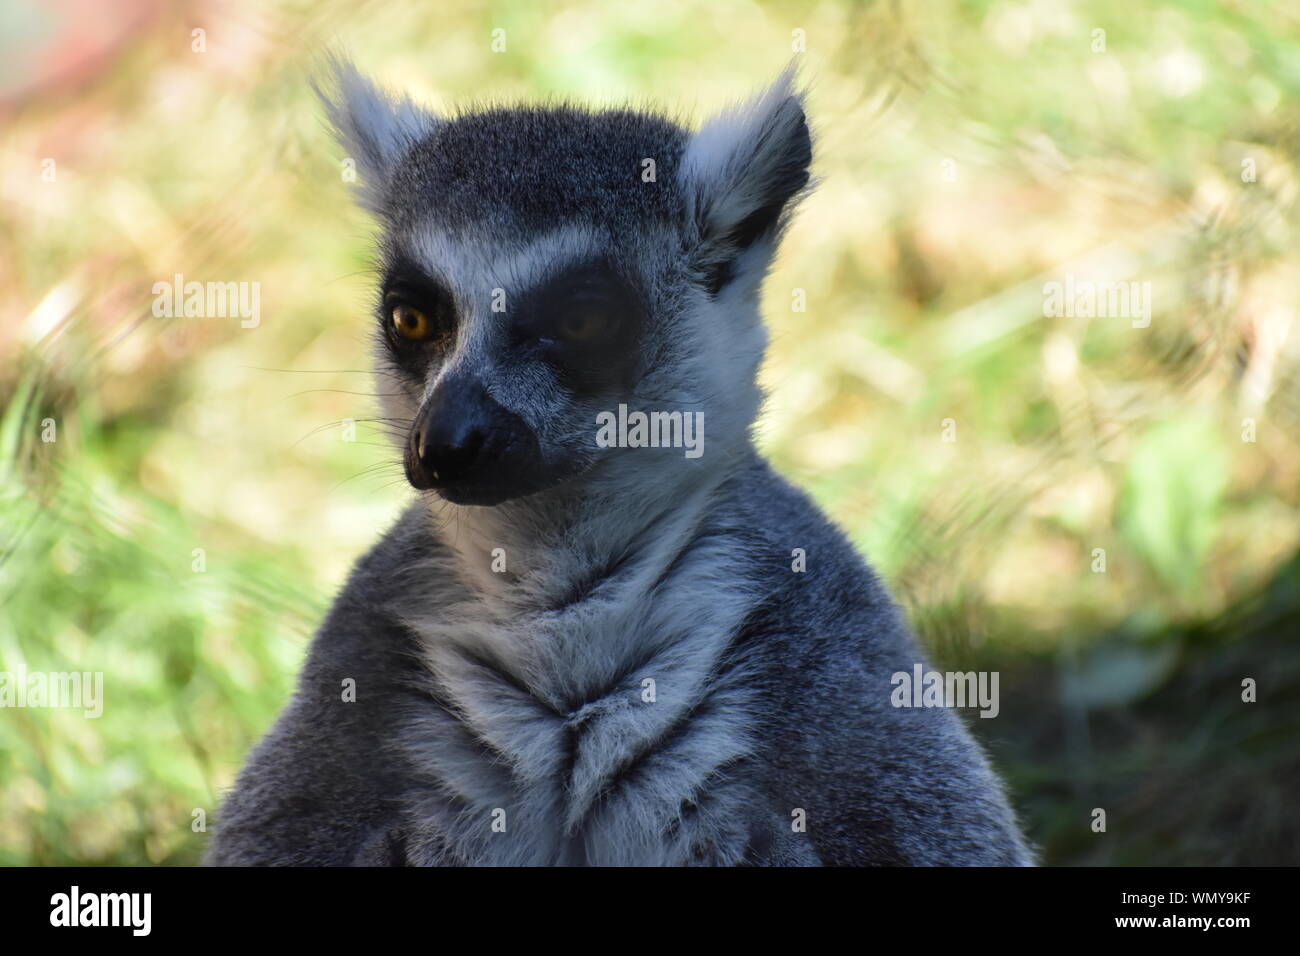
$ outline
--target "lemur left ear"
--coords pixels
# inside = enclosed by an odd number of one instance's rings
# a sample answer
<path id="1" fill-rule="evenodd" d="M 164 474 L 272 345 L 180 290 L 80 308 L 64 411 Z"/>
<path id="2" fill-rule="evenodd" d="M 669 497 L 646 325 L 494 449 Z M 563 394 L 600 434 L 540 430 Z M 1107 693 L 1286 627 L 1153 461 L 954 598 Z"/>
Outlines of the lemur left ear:
<path id="1" fill-rule="evenodd" d="M 732 262 L 760 239 L 777 236 L 786 218 L 783 214 L 810 182 L 811 138 L 803 107 L 803 94 L 794 89 L 794 66 L 787 68 L 766 92 L 742 108 L 725 112 L 711 119 L 689 140 L 684 153 L 680 177 L 694 211 L 701 238 L 702 256 L 714 293 L 732 277 Z"/>
<path id="2" fill-rule="evenodd" d="M 314 85 L 338 140 L 357 167 L 360 203 L 373 212 L 380 212 L 390 175 L 397 162 L 410 147 L 432 133 L 441 121 L 436 115 L 418 106 L 407 97 L 388 93 L 361 74 L 347 59 L 335 54 L 327 58 L 327 71 L 332 82 L 333 92 L 324 92 L 318 84 Z"/>

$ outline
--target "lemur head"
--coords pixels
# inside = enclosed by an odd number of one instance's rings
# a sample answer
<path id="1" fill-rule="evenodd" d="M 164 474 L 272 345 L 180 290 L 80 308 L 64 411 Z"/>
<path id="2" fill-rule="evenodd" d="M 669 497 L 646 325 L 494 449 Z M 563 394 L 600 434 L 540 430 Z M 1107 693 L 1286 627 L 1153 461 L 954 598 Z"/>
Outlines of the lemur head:
<path id="1" fill-rule="evenodd" d="M 386 414 L 402 426 L 405 473 L 413 486 L 458 504 L 490 505 L 631 468 L 649 482 L 668 482 L 663 470 L 707 468 L 744 444 L 761 400 L 755 379 L 766 340 L 758 309 L 758 291 L 791 207 L 809 183 L 810 135 L 790 71 L 748 106 L 716 117 L 694 133 L 655 113 L 553 106 L 491 107 L 444 117 L 383 92 L 343 62 L 334 67 L 336 94 L 324 97 L 330 118 L 360 175 L 360 199 L 380 224 L 376 336 Z M 692 462 L 679 450 L 607 447 L 598 441 L 598 416 L 622 405 L 631 411 L 701 413 L 708 439 L 705 455 Z"/>

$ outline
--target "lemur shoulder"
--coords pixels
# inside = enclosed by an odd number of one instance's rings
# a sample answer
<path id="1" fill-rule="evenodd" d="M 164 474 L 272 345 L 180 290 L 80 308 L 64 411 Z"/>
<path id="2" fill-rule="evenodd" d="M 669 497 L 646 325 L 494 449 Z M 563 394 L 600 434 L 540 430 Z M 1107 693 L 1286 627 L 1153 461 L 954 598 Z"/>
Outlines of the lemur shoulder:
<path id="1" fill-rule="evenodd" d="M 716 117 L 694 133 L 653 112 L 549 106 L 491 107 L 444 118 L 381 90 L 340 62 L 326 109 L 362 179 L 361 200 L 381 226 L 373 335 L 382 395 L 415 500 L 356 567 L 315 637 L 294 698 L 250 758 L 220 810 L 207 861 L 214 864 L 611 865 L 744 864 L 1025 864 L 1033 862 L 995 772 L 952 710 L 891 706 L 891 675 L 924 659 L 889 595 L 840 530 L 757 454 L 750 435 L 762 398 L 755 380 L 767 339 L 759 311 L 759 289 L 794 204 L 808 191 L 813 140 L 789 72 L 750 104 Z M 702 414 L 708 443 L 694 459 L 675 447 L 606 447 L 596 439 L 598 415 L 619 408 Z"/>

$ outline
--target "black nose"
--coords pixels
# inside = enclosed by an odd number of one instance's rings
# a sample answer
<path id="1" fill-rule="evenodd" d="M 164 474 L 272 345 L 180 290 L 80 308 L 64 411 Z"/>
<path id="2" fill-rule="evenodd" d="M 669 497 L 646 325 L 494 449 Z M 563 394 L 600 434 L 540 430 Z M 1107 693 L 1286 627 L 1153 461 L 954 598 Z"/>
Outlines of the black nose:
<path id="1" fill-rule="evenodd" d="M 441 380 L 416 415 L 404 455 L 407 479 L 418 490 L 435 490 L 441 498 L 459 504 L 491 506 L 555 483 L 555 470 L 544 463 L 537 435 L 518 414 L 503 407 L 472 376 L 452 374 Z"/>
<path id="2" fill-rule="evenodd" d="M 415 467 L 412 477 L 425 479 L 424 487 L 453 484 L 463 481 L 473 470 L 485 445 L 486 431 L 484 424 L 468 416 L 458 416 L 444 409 L 443 413 L 429 416 L 412 431 L 410 456 Z"/>
<path id="3" fill-rule="evenodd" d="M 418 489 L 445 488 L 470 480 L 483 463 L 490 436 L 503 410 L 478 383 L 460 380 L 441 383 L 425 404 L 411 432 L 406 458 L 408 480 Z"/>

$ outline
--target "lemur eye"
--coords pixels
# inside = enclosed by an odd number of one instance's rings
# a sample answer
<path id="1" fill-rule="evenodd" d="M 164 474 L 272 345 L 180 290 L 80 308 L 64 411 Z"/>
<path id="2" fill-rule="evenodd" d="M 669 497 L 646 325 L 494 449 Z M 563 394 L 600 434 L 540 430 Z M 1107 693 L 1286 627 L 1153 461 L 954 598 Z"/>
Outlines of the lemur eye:
<path id="1" fill-rule="evenodd" d="M 433 325 L 424 313 L 404 303 L 399 303 L 392 306 L 391 311 L 391 318 L 395 331 L 404 338 L 417 341 L 426 339 L 430 335 Z"/>
<path id="2" fill-rule="evenodd" d="M 586 342 L 594 340 L 602 336 L 611 324 L 608 318 L 603 312 L 592 309 L 580 309 L 567 314 L 560 322 L 559 331 L 566 340 L 578 342 Z"/>

